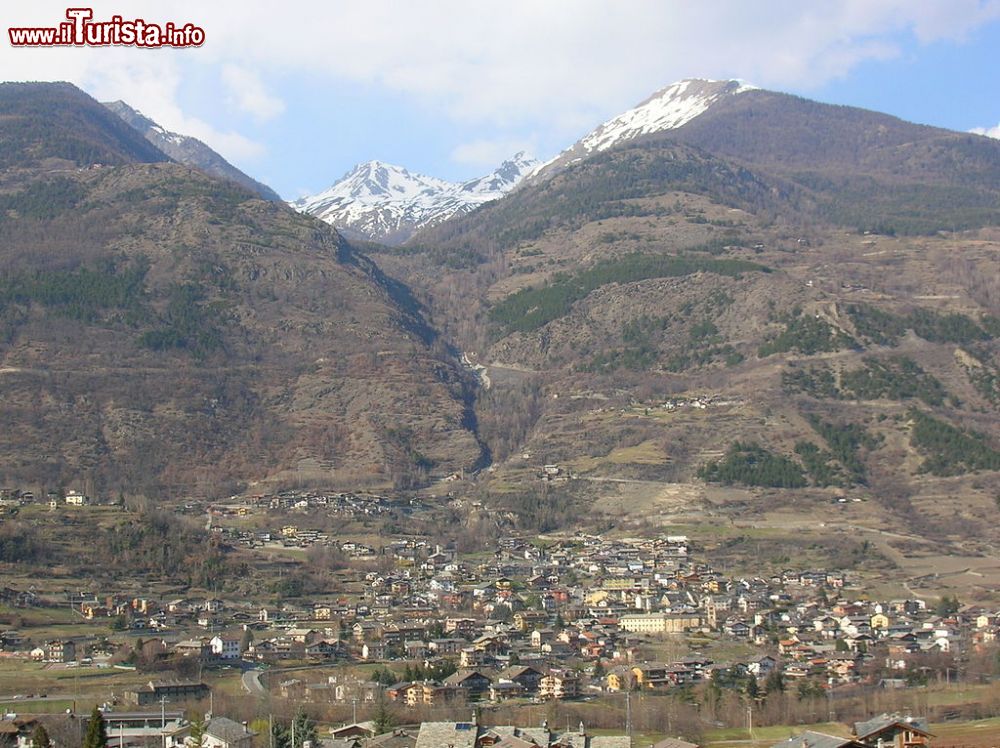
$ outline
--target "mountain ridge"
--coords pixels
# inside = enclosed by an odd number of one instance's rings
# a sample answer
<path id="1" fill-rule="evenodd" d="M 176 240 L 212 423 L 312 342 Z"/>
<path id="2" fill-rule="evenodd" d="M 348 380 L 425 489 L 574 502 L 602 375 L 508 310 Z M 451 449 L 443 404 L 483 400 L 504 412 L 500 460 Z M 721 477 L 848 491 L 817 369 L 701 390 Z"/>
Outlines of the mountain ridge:
<path id="1" fill-rule="evenodd" d="M 632 134 L 580 160 L 449 221 L 425 228 L 402 248 L 352 243 L 321 222 L 174 162 L 142 163 L 120 146 L 123 164 L 53 171 L 23 165 L 0 173 L 0 278 L 5 279 L 0 336 L 10 398 L 5 403 L 4 472 L 25 476 L 17 457 L 53 444 L 54 463 L 31 467 L 67 477 L 85 473 L 107 486 L 137 480 L 162 486 L 196 480 L 346 481 L 414 486 L 495 460 L 471 490 L 530 490 L 546 464 L 583 478 L 566 489 L 586 493 L 590 478 L 665 481 L 703 491 L 711 476 L 740 475 L 739 461 L 757 456 L 756 443 L 809 474 L 810 501 L 826 490 L 871 491 L 895 519 L 921 521 L 905 502 L 923 490 L 921 464 L 945 472 L 979 503 L 997 483 L 996 470 L 979 481 L 911 433 L 912 423 L 962 424 L 989 451 L 999 446 L 994 409 L 1000 401 L 1000 277 L 995 274 L 997 189 L 991 188 L 996 143 L 756 89 L 719 100 L 673 130 Z M 377 162 L 358 166 L 355 196 L 431 199 L 441 182 Z M 464 184 L 474 196 L 506 186 L 521 172 Z M 454 352 L 488 368 L 479 389 Z M 812 138 L 823 139 L 828 150 L 809 160 Z M 134 465 L 127 476 L 115 473 L 114 463 Z M 112 123 L 107 135 L 117 144 L 121 127 Z M 853 456 L 835 434 L 855 440 Z"/>
<path id="2" fill-rule="evenodd" d="M 296 210 L 313 215 L 353 237 L 393 244 L 402 244 L 417 230 L 443 222 L 456 215 L 464 214 L 485 203 L 498 199 L 515 187 L 523 177 L 537 166 L 537 160 L 520 151 L 488 174 L 461 182 L 453 182 L 412 172 L 403 167 L 374 160 L 356 165 L 328 189 L 315 195 L 304 197 L 290 203 Z"/>
<path id="3" fill-rule="evenodd" d="M 678 81 L 659 89 L 633 107 L 599 125 L 553 158 L 541 165 L 531 173 L 525 183 L 540 179 L 594 154 L 642 136 L 679 129 L 724 100 L 758 88 L 738 79 L 720 80 L 691 78 Z"/>
<path id="4" fill-rule="evenodd" d="M 69 83 L 36 83 L 4 82 L 0 85 L 0 133 L 4 146 L 0 151 L 0 169 L 15 167 L 37 167 L 43 159 L 67 161 L 82 167 L 98 164 L 119 165 L 127 163 L 169 161 L 170 157 L 87 94 Z"/>
<path id="5" fill-rule="evenodd" d="M 168 131 L 151 119 L 119 99 L 113 102 L 104 102 L 103 105 L 140 133 L 152 144 L 176 161 L 199 169 L 211 175 L 227 179 L 247 188 L 258 194 L 263 200 L 281 201 L 280 197 L 274 190 L 246 174 L 228 162 L 219 154 L 197 138 Z"/>
<path id="6" fill-rule="evenodd" d="M 975 444 L 992 466 L 1000 463 L 996 410 L 1000 394 L 1000 274 L 996 273 L 1000 219 L 1000 142 L 915 124 L 880 113 L 813 102 L 786 94 L 750 89 L 720 99 L 674 128 L 650 132 L 624 127 L 608 147 L 529 177 L 503 199 L 417 233 L 401 250 L 370 248 L 386 271 L 405 279 L 427 300 L 435 323 L 482 368 L 492 387 L 477 399 L 478 424 L 495 460 L 482 492 L 532 489 L 552 465 L 568 479 L 567 493 L 618 511 L 627 490 L 598 489 L 593 482 L 650 482 L 649 499 L 668 518 L 674 491 L 711 511 L 715 500 L 738 502 L 739 512 L 766 512 L 768 506 L 803 506 L 816 513 L 847 495 L 876 504 L 875 511 L 932 535 L 943 501 L 956 525 L 992 516 L 1000 471 L 964 462 L 940 443 Z M 790 467 L 796 486 L 753 474 L 757 459 Z M 650 517 L 650 502 L 633 517 L 639 523 Z"/>
<path id="7" fill-rule="evenodd" d="M 10 427 L 0 433 L 0 471 L 8 481 L 48 488 L 73 482 L 90 486 L 95 494 L 174 498 L 184 494 L 219 496 L 250 485 L 409 486 L 475 466 L 483 457 L 468 404 L 471 377 L 438 338 L 409 292 L 327 225 L 233 183 L 171 160 L 106 108 L 73 87 L 37 86 L 14 102 L 0 95 L 9 117 L 0 119 L 0 134 L 7 135 L 11 121 L 31 122 L 35 112 L 60 112 L 41 133 L 33 128 L 21 142 L 27 153 L 4 151 L 13 166 L 0 169 L 0 366 L 5 390 L 0 415 Z M 74 155 L 75 168 L 65 168 L 65 155 Z"/>

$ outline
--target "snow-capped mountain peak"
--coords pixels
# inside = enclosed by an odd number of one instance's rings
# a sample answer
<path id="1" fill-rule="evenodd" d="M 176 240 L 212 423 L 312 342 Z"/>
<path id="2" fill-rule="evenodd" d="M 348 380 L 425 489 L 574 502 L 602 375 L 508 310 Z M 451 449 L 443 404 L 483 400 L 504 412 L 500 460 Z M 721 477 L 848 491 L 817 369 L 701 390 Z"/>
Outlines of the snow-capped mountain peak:
<path id="1" fill-rule="evenodd" d="M 501 198 L 516 186 L 554 172 L 584 158 L 640 136 L 681 127 L 720 101 L 757 88 L 738 80 L 686 79 L 673 84 L 657 92 L 636 106 L 607 121 L 549 162 L 542 164 L 523 152 L 517 153 L 488 174 L 459 184 L 411 172 L 402 167 L 375 161 L 359 164 L 324 192 L 291 203 L 297 210 L 314 215 L 349 234 L 392 244 L 404 243 L 418 228 L 436 224 L 490 201 Z"/>
<path id="2" fill-rule="evenodd" d="M 658 91 L 635 107 L 604 123 L 582 139 L 579 143 L 588 153 L 605 150 L 620 142 L 643 135 L 677 128 L 682 126 L 704 112 L 712 105 L 725 97 L 756 89 L 756 87 L 739 80 L 718 81 L 697 79 L 685 79 Z"/>
<path id="3" fill-rule="evenodd" d="M 493 199 L 509 191 L 526 175 L 536 168 L 539 163 L 536 159 L 521 151 L 502 163 L 490 174 L 464 182 L 460 186 L 461 190 L 468 193 L 489 194 L 489 199 Z"/>
<path id="4" fill-rule="evenodd" d="M 460 183 L 456 183 L 411 172 L 402 167 L 375 160 L 357 165 L 329 188 L 316 195 L 304 197 L 291 203 L 297 210 L 314 215 L 349 234 L 393 244 L 402 243 L 419 228 L 441 222 L 454 215 L 467 212 L 484 203 L 503 196 L 538 164 L 536 160 L 521 151 L 489 174 Z"/>
<path id="5" fill-rule="evenodd" d="M 758 89 L 742 80 L 729 80 L 685 79 L 672 84 L 656 92 L 636 106 L 603 123 L 552 160 L 538 167 L 529 175 L 532 179 L 540 175 L 550 173 L 589 156 L 643 135 L 675 129 L 683 126 L 706 111 L 715 104 L 729 97 Z"/>
<path id="6" fill-rule="evenodd" d="M 403 167 L 374 160 L 358 164 L 327 190 L 314 197 L 301 199 L 294 204 L 298 207 L 305 201 L 321 200 L 325 198 L 348 196 L 355 198 L 390 199 L 403 199 L 414 198 L 426 193 L 445 189 L 451 184 L 443 180 L 412 173 Z"/>

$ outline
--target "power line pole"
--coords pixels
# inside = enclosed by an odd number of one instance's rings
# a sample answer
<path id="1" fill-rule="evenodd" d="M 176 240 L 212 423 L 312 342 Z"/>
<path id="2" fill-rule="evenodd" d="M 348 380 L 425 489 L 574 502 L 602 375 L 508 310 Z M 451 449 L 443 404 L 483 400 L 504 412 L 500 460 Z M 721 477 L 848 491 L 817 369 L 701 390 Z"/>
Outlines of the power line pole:
<path id="1" fill-rule="evenodd" d="M 630 738 L 632 734 L 632 722 L 631 711 L 630 692 L 626 691 L 626 733 Z"/>

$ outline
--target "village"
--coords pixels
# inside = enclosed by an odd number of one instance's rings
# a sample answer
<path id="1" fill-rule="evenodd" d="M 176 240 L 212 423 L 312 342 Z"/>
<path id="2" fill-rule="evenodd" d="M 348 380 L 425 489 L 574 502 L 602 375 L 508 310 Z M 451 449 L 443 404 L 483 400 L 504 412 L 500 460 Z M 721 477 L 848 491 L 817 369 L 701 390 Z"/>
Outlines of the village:
<path id="1" fill-rule="evenodd" d="M 417 537 L 386 538 L 379 546 L 311 529 L 304 508 L 366 516 L 378 515 L 391 506 L 419 512 L 420 502 L 345 493 L 291 492 L 239 502 L 186 507 L 188 513 L 208 512 L 210 535 L 248 550 L 321 546 L 338 553 L 340 585 L 326 593 L 267 600 L 218 595 L 150 596 L 83 585 L 74 592 L 5 587 L 0 593 L 6 611 L 72 610 L 72 635 L 40 639 L 27 627 L 0 627 L 0 661 L 76 671 L 129 670 L 142 680 L 105 696 L 109 719 L 120 713 L 148 723 L 150 714 L 213 700 L 214 679 L 238 676 L 244 700 L 278 700 L 312 709 L 351 710 L 353 733 L 331 723 L 331 745 L 583 745 L 591 747 L 629 745 L 585 730 L 554 731 L 540 743 L 501 742 L 507 737 L 474 723 L 443 722 L 438 717 L 509 709 L 536 709 L 555 704 L 586 706 L 637 695 L 654 698 L 725 692 L 740 708 L 739 724 L 753 719 L 754 704 L 780 689 L 831 721 L 862 692 L 913 693 L 935 682 L 987 682 L 1000 621 L 998 610 L 960 605 L 957 599 L 872 599 L 857 572 L 818 568 L 792 568 L 759 577 L 723 573 L 689 536 L 613 537 L 581 532 L 499 537 L 493 546 L 467 553 Z M 416 725 L 400 743 L 377 743 L 371 721 L 359 723 L 356 715 L 391 709 L 395 725 Z M 451 725 L 472 742 L 420 742 L 421 725 Z M 282 523 L 266 530 L 240 530 L 237 523 L 264 509 L 281 511 Z M 55 693 L 2 693 L 8 713 L 18 700 L 58 697 Z M 239 746 L 254 730 L 229 728 Z M 177 712 L 172 734 L 184 736 L 183 712 Z M 628 739 L 633 727 L 624 716 L 617 733 Z M 31 726 L 24 722 L 16 729 L 23 738 Z M 926 723 L 913 728 L 929 740 Z M 94 634 L 81 634 L 80 625 L 92 625 Z M 758 725 L 768 718 L 760 708 Z"/>

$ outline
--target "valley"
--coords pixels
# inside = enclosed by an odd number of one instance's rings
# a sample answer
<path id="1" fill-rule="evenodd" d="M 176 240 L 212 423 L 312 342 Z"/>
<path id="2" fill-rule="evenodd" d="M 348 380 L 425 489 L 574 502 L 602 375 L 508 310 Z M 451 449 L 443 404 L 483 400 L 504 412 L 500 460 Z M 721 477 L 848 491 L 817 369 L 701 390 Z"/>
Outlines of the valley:
<path id="1" fill-rule="evenodd" d="M 412 724 L 503 725 L 578 722 L 636 746 L 678 734 L 704 745 L 769 745 L 809 725 L 841 735 L 880 712 L 919 713 L 942 735 L 966 735 L 1000 712 L 996 637 L 1000 627 L 1000 212 L 1000 142 L 724 81 L 681 81 L 604 124 L 543 166 L 521 153 L 485 178 L 451 184 L 379 162 L 363 163 L 325 193 L 287 205 L 199 143 L 166 131 L 125 104 L 103 106 L 69 84 L 2 84 L 0 92 L 0 296 L 1 658 L 0 703 L 83 719 L 79 703 L 141 706 L 165 689 L 200 712 L 221 710 L 263 740 L 271 717 L 332 725 L 370 719 L 383 733 Z M 53 724 L 68 745 L 82 721 Z"/>

